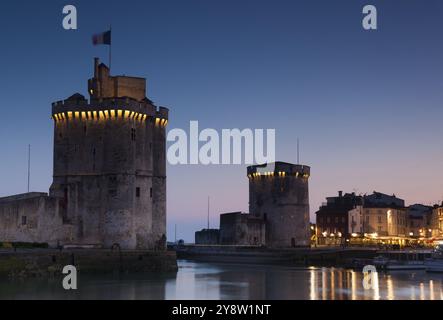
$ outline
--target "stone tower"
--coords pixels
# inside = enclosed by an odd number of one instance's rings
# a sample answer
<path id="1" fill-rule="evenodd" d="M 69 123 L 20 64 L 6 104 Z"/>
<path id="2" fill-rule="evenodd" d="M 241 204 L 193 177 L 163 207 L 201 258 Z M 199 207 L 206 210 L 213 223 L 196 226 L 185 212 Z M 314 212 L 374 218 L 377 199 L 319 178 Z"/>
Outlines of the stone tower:
<path id="1" fill-rule="evenodd" d="M 168 119 L 168 109 L 163 107 L 157 108 L 146 96 L 146 79 L 124 76 L 111 76 L 108 67 L 95 58 L 94 77 L 88 80 L 89 101 L 79 94 L 75 94 L 63 101 L 52 103 L 52 116 L 54 120 L 54 157 L 53 180 L 49 194 L 60 199 L 59 211 L 63 218 L 63 223 L 71 226 L 70 242 L 77 244 L 98 244 L 108 248 L 117 243 L 122 249 L 165 249 L 166 241 L 166 170 L 165 129 Z"/>
<path id="2" fill-rule="evenodd" d="M 291 247 L 306 246 L 310 245 L 309 218 L 309 202 L 308 181 L 310 174 L 310 167 L 281 162 L 277 162 L 269 164 L 250 166 L 247 169 L 249 181 L 249 212 L 254 215 L 260 217 L 265 221 L 266 235 L 266 245 L 270 247 Z"/>

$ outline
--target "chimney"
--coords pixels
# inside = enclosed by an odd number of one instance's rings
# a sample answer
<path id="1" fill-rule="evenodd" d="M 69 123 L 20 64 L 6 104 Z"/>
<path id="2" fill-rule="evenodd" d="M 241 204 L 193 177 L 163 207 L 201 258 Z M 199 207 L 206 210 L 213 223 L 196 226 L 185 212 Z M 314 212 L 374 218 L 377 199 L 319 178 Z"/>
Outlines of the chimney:
<path id="1" fill-rule="evenodd" d="M 338 194 L 340 198 L 343 196 L 343 191 L 339 191 Z"/>

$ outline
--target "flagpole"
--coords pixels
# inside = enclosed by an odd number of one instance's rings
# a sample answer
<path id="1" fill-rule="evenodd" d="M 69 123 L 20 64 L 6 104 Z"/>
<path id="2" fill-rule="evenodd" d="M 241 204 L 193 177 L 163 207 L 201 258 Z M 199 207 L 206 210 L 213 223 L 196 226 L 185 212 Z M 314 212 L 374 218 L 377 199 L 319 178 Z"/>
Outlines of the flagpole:
<path id="1" fill-rule="evenodd" d="M 207 220 L 207 228 L 209 231 L 210 223 L 209 212 L 210 208 L 209 210 L 210 206 L 209 208 L 210 204 L 210 198 L 208 195 L 208 205 Z"/>
<path id="2" fill-rule="evenodd" d="M 111 71 L 112 55 L 112 25 L 110 25 L 110 37 L 109 54 L 109 68 L 110 74 L 111 76 Z"/>
<path id="3" fill-rule="evenodd" d="M 27 186 L 27 191 L 29 194 L 30 190 L 30 164 L 31 150 L 31 146 L 29 143 L 28 148 L 28 169 Z"/>

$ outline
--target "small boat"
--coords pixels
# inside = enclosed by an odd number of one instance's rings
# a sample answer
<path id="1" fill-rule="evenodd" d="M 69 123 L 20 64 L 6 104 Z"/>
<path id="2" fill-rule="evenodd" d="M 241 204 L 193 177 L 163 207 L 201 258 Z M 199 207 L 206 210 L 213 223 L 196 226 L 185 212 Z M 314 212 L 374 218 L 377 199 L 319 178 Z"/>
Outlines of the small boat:
<path id="1" fill-rule="evenodd" d="M 425 264 L 426 268 L 426 272 L 443 272 L 443 244 L 439 244 L 434 250 L 430 259 L 426 259 Z"/>
<path id="2" fill-rule="evenodd" d="M 426 270 L 425 262 L 425 258 L 428 253 L 427 252 L 407 251 L 388 251 L 376 256 L 373 260 L 373 264 L 379 269 L 388 271 L 397 270 Z"/>

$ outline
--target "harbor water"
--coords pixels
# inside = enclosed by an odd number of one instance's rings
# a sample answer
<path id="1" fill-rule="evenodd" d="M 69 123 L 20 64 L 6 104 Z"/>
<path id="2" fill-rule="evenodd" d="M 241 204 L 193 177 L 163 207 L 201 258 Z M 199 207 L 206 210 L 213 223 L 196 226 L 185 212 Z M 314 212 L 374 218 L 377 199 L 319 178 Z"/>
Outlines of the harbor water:
<path id="1" fill-rule="evenodd" d="M 180 260 L 178 273 L 126 275 L 122 276 L 78 275 L 78 290 L 63 290 L 61 278 L 0 279 L 0 299 L 252 299 L 325 300 L 399 300 L 443 300 L 443 274 L 431 274 L 424 271 L 394 271 L 386 273 L 378 272 L 371 282 L 369 288 L 363 285 L 364 273 L 354 270 L 339 268 L 313 267 L 304 268 L 261 265 L 208 263 Z"/>

